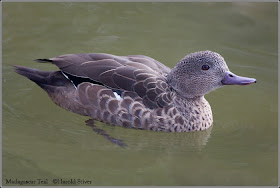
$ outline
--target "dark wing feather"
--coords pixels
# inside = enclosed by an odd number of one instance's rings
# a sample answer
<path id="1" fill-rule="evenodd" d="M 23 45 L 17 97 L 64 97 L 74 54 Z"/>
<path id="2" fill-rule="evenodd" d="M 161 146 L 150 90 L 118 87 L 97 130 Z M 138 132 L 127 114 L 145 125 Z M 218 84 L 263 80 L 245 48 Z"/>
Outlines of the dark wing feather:
<path id="1" fill-rule="evenodd" d="M 171 103 L 171 98 L 169 97 L 170 89 L 166 81 L 166 76 L 170 71 L 170 69 L 161 63 L 149 57 L 141 55 L 121 56 L 117 56 L 109 54 L 97 53 L 91 54 L 68 54 L 49 59 L 54 64 L 58 66 L 61 71 L 77 77 L 87 78 L 100 83 L 112 89 L 126 91 L 122 93 L 130 92 L 130 96 L 135 95 L 135 100 L 142 101 L 145 106 L 151 109 L 167 106 Z M 91 101 L 94 105 L 95 102 Z"/>
<path id="2" fill-rule="evenodd" d="M 122 75 L 115 72 L 113 75 L 113 77 L 112 77 L 115 84 L 120 88 L 124 90 L 131 91 L 132 91 L 132 85 L 134 85 L 136 81 L 136 80 L 132 78 L 125 75 Z"/>
<path id="3" fill-rule="evenodd" d="M 121 64 L 114 60 L 110 59 L 105 59 L 103 60 L 91 61 L 85 62 L 80 65 L 80 68 L 87 77 L 93 80 L 98 81 L 98 77 L 101 76 L 99 75 L 109 70 L 115 69 L 122 66 Z M 77 76 L 79 76 L 78 74 Z"/>
<path id="4" fill-rule="evenodd" d="M 121 88 L 117 86 L 113 80 L 113 74 L 115 73 L 115 69 L 111 69 L 111 70 L 106 71 L 100 74 L 98 78 L 98 80 L 102 83 L 107 86 L 110 86 L 112 88 L 119 89 Z"/>
<path id="5" fill-rule="evenodd" d="M 143 82 L 145 81 L 140 81 L 136 82 L 133 86 L 133 91 L 136 92 L 142 99 L 146 94 L 146 90 L 148 89 L 144 87 Z"/>

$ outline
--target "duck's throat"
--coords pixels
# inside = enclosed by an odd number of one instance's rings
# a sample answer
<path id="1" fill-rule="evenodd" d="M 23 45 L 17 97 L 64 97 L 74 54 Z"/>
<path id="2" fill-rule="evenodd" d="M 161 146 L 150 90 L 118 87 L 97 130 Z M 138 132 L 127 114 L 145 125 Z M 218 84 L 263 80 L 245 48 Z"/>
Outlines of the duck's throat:
<path id="1" fill-rule="evenodd" d="M 212 125 L 213 121 L 212 110 L 211 112 L 211 107 L 208 102 L 204 97 L 205 96 L 194 98 L 184 98 L 178 95 L 174 95 L 174 103 L 176 108 L 182 115 L 185 121 L 185 126 L 187 130 L 185 131 L 197 131 L 204 130 L 208 128 Z"/>

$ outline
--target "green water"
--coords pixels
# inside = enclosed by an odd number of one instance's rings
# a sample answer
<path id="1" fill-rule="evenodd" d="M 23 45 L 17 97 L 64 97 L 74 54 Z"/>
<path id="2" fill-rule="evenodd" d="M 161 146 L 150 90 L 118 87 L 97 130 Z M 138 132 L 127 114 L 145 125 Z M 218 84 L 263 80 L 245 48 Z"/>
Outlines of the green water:
<path id="1" fill-rule="evenodd" d="M 6 179 L 31 180 L 48 179 L 48 185 L 53 185 L 52 179 L 82 179 L 91 181 L 91 185 L 277 185 L 277 109 L 277 72 L 278 68 L 277 61 L 277 3 L 3 3 L 3 76 L 2 80 L 3 88 L 2 124 L 3 140 L 3 186 L 7 183 Z M 112 144 L 83 123 L 89 118 L 74 114 L 56 106 L 36 84 L 13 72 L 11 65 L 21 65 L 46 70 L 57 70 L 53 65 L 34 63 L 32 59 L 53 57 L 61 54 L 74 53 L 105 52 L 118 55 L 141 54 L 150 56 L 172 67 L 183 57 L 189 53 L 206 49 L 218 52 L 223 56 L 232 72 L 239 75 L 256 78 L 259 83 L 247 86 L 228 86 L 210 93 L 206 97 L 212 107 L 214 118 L 214 126 L 206 131 L 191 133 L 164 133 L 136 130 L 110 126 L 100 123 L 98 125 L 116 138 L 124 140 L 128 147 L 122 148 Z"/>

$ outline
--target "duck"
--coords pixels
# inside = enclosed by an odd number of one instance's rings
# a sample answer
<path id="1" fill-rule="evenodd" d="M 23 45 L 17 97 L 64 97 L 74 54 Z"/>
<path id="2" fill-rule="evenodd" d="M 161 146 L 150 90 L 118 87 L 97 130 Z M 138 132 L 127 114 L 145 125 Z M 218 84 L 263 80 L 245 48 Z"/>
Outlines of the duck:
<path id="1" fill-rule="evenodd" d="M 190 53 L 180 60 L 172 69 L 160 62 L 150 57 L 143 55 L 137 55 L 119 56 L 110 54 L 102 53 L 66 54 L 52 58 L 36 59 L 35 61 L 41 63 L 52 63 L 58 67 L 59 71 L 46 71 L 15 65 L 14 68 L 15 72 L 29 79 L 34 82 L 44 90 L 55 104 L 67 110 L 84 116 L 88 116 L 94 120 L 121 127 L 156 131 L 175 132 L 181 132 L 202 131 L 207 129 L 213 125 L 213 117 L 211 107 L 204 96 L 212 91 L 227 85 L 245 85 L 256 83 L 256 79 L 236 75 L 230 71 L 223 57 L 218 53 L 207 50 Z"/>

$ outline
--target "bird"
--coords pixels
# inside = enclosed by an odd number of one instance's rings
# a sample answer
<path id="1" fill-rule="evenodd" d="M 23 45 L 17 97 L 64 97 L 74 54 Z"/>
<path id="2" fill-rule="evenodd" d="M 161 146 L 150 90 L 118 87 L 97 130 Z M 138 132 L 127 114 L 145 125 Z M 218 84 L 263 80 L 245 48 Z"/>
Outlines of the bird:
<path id="1" fill-rule="evenodd" d="M 26 77 L 41 87 L 49 96 L 55 104 L 67 110 L 84 116 L 88 116 L 94 120 L 100 121 L 115 126 L 155 131 L 174 132 L 181 132 L 202 131 L 209 128 L 213 123 L 213 117 L 211 107 L 204 96 L 210 92 L 226 85 L 245 85 L 256 83 L 256 79 L 238 76 L 230 71 L 224 59 L 219 53 L 207 50 L 190 53 L 180 60 L 172 69 L 160 62 L 150 57 L 143 55 L 136 55 L 120 56 L 103 53 L 94 53 L 72 54 L 61 55 L 53 58 L 37 59 L 35 61 L 41 63 L 52 63 L 58 67 L 59 71 L 44 71 L 17 65 L 14 65 L 15 72 Z M 106 136 L 106 134 L 95 127 L 96 131 Z"/>

